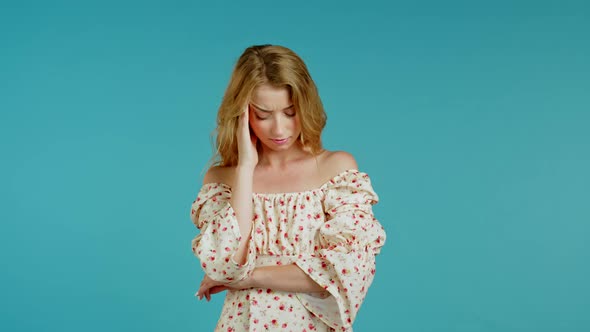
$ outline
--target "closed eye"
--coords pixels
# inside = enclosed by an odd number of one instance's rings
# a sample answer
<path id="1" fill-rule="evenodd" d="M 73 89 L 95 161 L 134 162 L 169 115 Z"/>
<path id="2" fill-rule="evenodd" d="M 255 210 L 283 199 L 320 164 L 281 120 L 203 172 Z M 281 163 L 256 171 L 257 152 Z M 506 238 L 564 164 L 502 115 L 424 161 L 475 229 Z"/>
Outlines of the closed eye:
<path id="1" fill-rule="evenodd" d="M 272 116 L 269 114 L 273 113 L 273 111 L 265 110 L 260 108 L 256 106 L 253 106 L 254 110 L 255 118 L 258 120 L 265 120 L 270 118 Z M 283 109 L 284 114 L 289 117 L 294 117 L 296 114 L 294 107 L 294 105 L 289 106 Z"/>
<path id="2" fill-rule="evenodd" d="M 292 105 L 287 108 L 283 110 L 286 111 L 283 113 L 289 117 L 294 117 L 296 114 L 294 107 L 294 105 Z"/>
<path id="3" fill-rule="evenodd" d="M 255 113 L 255 116 L 257 120 L 265 120 L 269 118 L 271 116 L 261 116 L 257 113 Z"/>

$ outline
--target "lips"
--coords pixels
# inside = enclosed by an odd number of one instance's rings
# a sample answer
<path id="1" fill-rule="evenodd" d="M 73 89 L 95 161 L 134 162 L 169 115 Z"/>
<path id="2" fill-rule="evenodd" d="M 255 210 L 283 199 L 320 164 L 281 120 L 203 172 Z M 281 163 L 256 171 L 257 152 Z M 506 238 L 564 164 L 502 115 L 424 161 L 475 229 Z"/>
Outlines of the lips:
<path id="1" fill-rule="evenodd" d="M 288 138 L 283 138 L 285 139 L 271 139 L 274 143 L 279 144 L 283 144 L 287 142 L 288 140 Z"/>

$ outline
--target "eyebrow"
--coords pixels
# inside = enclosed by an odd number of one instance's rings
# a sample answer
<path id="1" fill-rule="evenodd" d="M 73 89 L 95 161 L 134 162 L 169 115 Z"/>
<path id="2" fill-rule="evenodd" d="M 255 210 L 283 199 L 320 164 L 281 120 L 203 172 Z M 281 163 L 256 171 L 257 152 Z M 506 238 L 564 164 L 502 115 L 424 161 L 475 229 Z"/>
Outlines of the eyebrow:
<path id="1" fill-rule="evenodd" d="M 262 111 L 263 112 L 271 113 L 274 111 L 270 110 L 267 110 L 263 109 L 258 106 L 254 104 L 251 105 L 253 106 L 258 110 Z M 282 110 L 283 111 L 287 110 L 293 107 L 294 106 L 292 103 L 291 105 L 287 107 Z"/>

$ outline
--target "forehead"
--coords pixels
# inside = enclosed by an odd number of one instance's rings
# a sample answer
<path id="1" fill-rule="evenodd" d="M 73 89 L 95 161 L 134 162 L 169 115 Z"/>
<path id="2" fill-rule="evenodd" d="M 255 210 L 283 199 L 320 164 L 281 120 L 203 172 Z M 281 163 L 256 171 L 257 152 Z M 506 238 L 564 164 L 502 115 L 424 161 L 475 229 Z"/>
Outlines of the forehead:
<path id="1" fill-rule="evenodd" d="M 275 108 L 282 108 L 286 107 L 290 105 L 291 101 L 289 90 L 285 87 L 274 87 L 270 85 L 266 85 L 257 86 L 254 90 L 251 98 L 253 103 L 267 109 Z"/>

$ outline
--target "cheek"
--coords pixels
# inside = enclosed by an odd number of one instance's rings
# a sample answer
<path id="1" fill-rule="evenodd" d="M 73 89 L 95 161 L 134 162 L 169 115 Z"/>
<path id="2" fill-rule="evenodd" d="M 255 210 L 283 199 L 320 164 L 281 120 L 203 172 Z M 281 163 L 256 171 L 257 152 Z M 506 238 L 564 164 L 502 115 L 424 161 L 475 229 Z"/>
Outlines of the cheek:
<path id="1" fill-rule="evenodd" d="M 262 122 L 251 118 L 250 121 L 250 126 L 252 130 L 256 136 L 260 136 L 264 131 L 264 126 Z"/>
<path id="2" fill-rule="evenodd" d="M 258 124 L 255 118 L 255 114 L 251 109 L 249 112 L 249 124 L 252 132 L 253 131 L 256 133 L 258 130 Z"/>
<path id="3" fill-rule="evenodd" d="M 293 128 L 297 130 L 300 130 L 300 124 L 299 117 L 296 115 L 293 119 Z"/>

